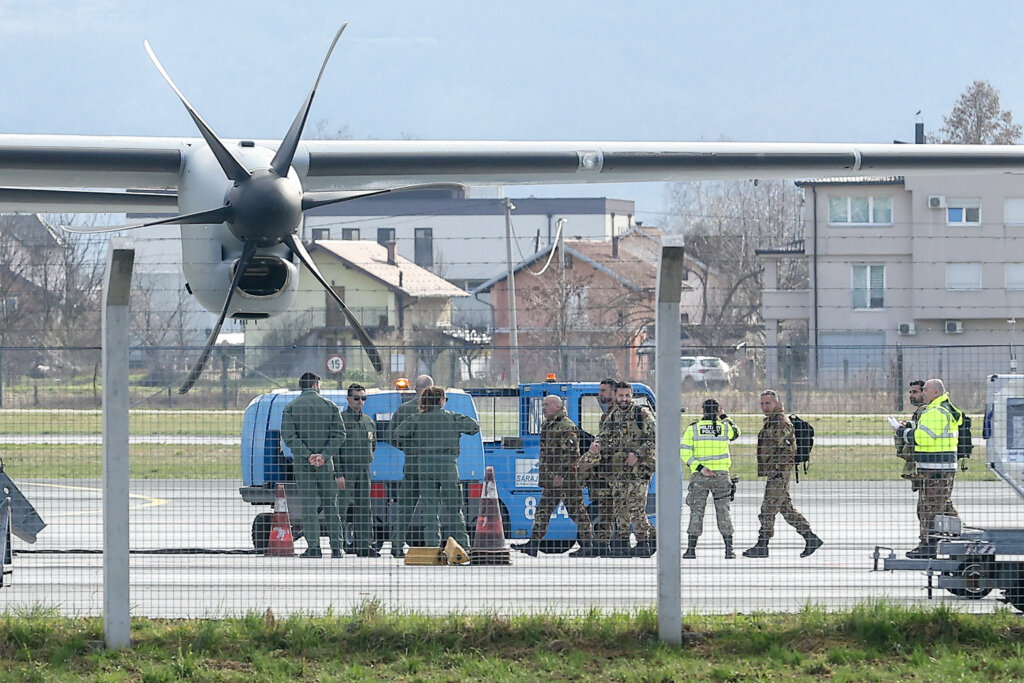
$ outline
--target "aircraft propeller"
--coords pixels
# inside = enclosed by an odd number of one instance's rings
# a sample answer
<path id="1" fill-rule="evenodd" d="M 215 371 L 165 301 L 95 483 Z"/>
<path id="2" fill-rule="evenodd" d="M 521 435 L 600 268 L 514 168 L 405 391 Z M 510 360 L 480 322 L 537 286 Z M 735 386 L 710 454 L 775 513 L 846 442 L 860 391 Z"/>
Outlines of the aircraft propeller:
<path id="1" fill-rule="evenodd" d="M 222 207 L 130 225 L 87 229 L 64 226 L 70 232 L 112 232 L 163 224 L 210 224 L 225 223 L 242 245 L 241 254 L 234 265 L 233 279 L 216 324 L 178 393 L 187 393 L 199 378 L 215 344 L 235 292 L 259 248 L 284 244 L 313 275 L 340 307 L 366 352 L 375 370 L 380 373 L 384 368 L 381 356 L 363 326 L 317 269 L 297 234 L 303 210 L 386 193 L 451 186 L 442 184 L 423 184 L 360 192 L 304 192 L 295 174 L 289 173 L 318 85 L 339 38 L 347 25 L 347 21 L 337 31 L 324 59 L 314 84 L 268 167 L 249 170 L 234 155 L 199 114 L 172 80 L 147 41 L 145 47 L 152 62 L 180 100 L 202 135 L 226 177 L 233 182 Z"/>

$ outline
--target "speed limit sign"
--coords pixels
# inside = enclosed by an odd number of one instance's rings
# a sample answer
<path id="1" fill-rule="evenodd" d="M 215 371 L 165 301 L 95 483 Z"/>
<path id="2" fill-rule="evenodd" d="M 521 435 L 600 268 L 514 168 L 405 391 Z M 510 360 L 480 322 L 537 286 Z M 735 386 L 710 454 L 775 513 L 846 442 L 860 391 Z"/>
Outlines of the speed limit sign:
<path id="1" fill-rule="evenodd" d="M 326 364 L 327 370 L 332 373 L 339 373 L 345 370 L 345 361 L 343 357 L 339 355 L 332 355 L 328 357 Z"/>

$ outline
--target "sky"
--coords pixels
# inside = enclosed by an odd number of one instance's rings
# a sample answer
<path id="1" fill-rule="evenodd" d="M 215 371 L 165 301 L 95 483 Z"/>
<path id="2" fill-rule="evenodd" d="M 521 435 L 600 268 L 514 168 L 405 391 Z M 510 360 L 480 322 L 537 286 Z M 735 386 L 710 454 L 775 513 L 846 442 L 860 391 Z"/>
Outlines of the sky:
<path id="1" fill-rule="evenodd" d="M 519 0 L 505 3 L 396 1 L 162 0 L 5 0 L 0 6 L 0 133 L 197 136 L 193 123 L 147 57 L 142 42 L 148 39 L 173 79 L 221 137 L 282 138 L 307 94 L 337 26 L 349 22 L 318 90 L 305 137 L 344 130 L 359 139 L 578 140 L 861 142 L 912 140 L 915 121 L 922 120 L 928 132 L 938 131 L 957 98 L 973 80 L 988 80 L 1000 93 L 1002 106 L 1024 122 L 1024 83 L 1018 47 L 1024 4 L 1015 2 L 876 1 L 840 2 L 722 1 L 625 3 L 620 0 Z M 637 201 L 637 217 L 652 225 L 665 223 L 670 209 L 666 184 L 640 184 L 506 188 L 508 196 L 606 196 Z"/>

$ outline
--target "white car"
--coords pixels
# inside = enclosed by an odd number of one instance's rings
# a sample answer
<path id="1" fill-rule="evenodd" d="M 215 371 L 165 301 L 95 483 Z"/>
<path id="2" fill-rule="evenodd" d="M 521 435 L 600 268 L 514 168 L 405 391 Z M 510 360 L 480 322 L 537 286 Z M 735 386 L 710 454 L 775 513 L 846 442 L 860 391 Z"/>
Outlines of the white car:
<path id="1" fill-rule="evenodd" d="M 681 356 L 681 367 L 682 385 L 684 390 L 691 390 L 697 388 L 706 388 L 727 387 L 730 382 L 730 366 L 720 358 L 705 356 Z"/>

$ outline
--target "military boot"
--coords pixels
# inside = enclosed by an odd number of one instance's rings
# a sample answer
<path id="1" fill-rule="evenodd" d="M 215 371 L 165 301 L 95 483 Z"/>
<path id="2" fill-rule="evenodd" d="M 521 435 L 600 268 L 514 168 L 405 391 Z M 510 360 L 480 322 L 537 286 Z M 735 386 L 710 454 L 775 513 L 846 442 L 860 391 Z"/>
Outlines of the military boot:
<path id="1" fill-rule="evenodd" d="M 725 553 L 724 555 L 725 559 L 735 559 L 736 556 L 733 549 L 733 541 L 732 536 L 723 536 L 723 540 L 725 545 Z"/>
<path id="2" fill-rule="evenodd" d="M 539 541 L 534 539 L 530 539 L 525 544 L 513 546 L 515 549 L 523 553 L 532 557 L 536 557 L 538 555 Z"/>
<path id="3" fill-rule="evenodd" d="M 923 540 L 918 546 L 906 553 L 906 557 L 913 559 L 931 559 L 936 557 L 936 545 Z"/>
<path id="4" fill-rule="evenodd" d="M 823 541 L 812 532 L 808 531 L 804 537 L 805 539 L 805 548 L 800 554 L 801 558 L 807 557 L 814 553 L 819 548 L 823 545 Z"/>
<path id="5" fill-rule="evenodd" d="M 627 558 L 631 557 L 631 550 L 628 539 L 612 539 L 608 546 L 608 552 L 602 557 L 615 558 Z"/>
<path id="6" fill-rule="evenodd" d="M 580 549 L 569 554 L 570 557 L 577 558 L 588 558 L 603 557 L 607 555 L 608 549 L 607 543 L 603 543 L 594 541 L 591 541 L 581 545 Z"/>
<path id="7" fill-rule="evenodd" d="M 637 541 L 636 546 L 632 548 L 630 557 L 647 558 L 652 557 L 656 550 L 656 544 L 654 538 L 653 537 Z"/>
<path id="8" fill-rule="evenodd" d="M 687 548 L 681 557 L 684 559 L 696 559 L 696 554 L 695 550 L 699 537 L 694 535 L 688 535 Z"/>
<path id="9" fill-rule="evenodd" d="M 768 539 L 760 538 L 759 539 L 756 544 L 742 553 L 743 556 L 753 558 L 765 558 L 769 556 L 768 547 Z"/>

